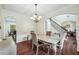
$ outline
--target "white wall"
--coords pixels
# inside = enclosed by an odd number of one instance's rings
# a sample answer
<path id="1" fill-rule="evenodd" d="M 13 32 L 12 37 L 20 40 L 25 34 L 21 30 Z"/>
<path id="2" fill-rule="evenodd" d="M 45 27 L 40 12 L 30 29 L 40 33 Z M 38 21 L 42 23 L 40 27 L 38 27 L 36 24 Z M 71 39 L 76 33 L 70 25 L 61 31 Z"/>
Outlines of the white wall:
<path id="1" fill-rule="evenodd" d="M 7 17 L 10 16 L 14 18 L 15 18 L 16 22 L 16 26 L 17 36 L 17 42 L 19 42 L 24 41 L 20 38 L 22 34 L 23 35 L 27 36 L 27 33 L 32 30 L 36 30 L 34 28 L 34 24 L 30 19 L 30 18 L 26 16 L 28 15 L 25 16 L 21 14 L 13 12 L 8 10 L 2 9 L 1 12 L 2 23 L 3 27 L 3 32 L 2 30 L 3 34 L 4 37 L 5 26 L 5 23 L 4 23 Z"/>
<path id="2" fill-rule="evenodd" d="M 36 25 L 36 31 L 41 34 L 44 34 L 44 28 L 43 30 L 44 26 L 44 18 L 42 18 Z"/>
<path id="3" fill-rule="evenodd" d="M 53 11 L 45 15 L 46 16 L 45 19 L 48 18 L 53 17 L 58 15 L 69 14 L 77 14 L 78 13 L 78 9 L 79 9 L 78 5 L 69 5 L 71 6 L 67 6 L 65 7 L 60 9 L 53 12 Z"/>
<path id="4" fill-rule="evenodd" d="M 76 22 L 76 32 L 77 44 L 77 50 L 79 53 L 79 15 L 78 13 L 78 18 Z"/>
<path id="5" fill-rule="evenodd" d="M 0 5 L 0 11 L 2 9 L 2 5 Z"/>

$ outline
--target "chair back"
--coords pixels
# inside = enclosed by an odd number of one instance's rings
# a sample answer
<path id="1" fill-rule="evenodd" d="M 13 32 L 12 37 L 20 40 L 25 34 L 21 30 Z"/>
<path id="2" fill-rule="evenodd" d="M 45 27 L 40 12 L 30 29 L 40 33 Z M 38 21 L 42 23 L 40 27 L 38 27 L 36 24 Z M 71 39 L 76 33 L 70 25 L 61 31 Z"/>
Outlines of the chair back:
<path id="1" fill-rule="evenodd" d="M 51 36 L 51 31 L 47 31 L 46 34 L 46 36 Z"/>
<path id="2" fill-rule="evenodd" d="M 38 44 L 38 40 L 36 34 L 35 33 L 31 33 L 32 44 L 38 45 L 36 44 Z"/>

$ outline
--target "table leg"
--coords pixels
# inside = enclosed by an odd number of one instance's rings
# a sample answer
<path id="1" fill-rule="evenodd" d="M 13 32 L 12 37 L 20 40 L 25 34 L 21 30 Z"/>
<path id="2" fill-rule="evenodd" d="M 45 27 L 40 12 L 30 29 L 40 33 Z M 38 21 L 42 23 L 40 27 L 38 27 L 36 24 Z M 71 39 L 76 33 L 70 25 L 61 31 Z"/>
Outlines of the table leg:
<path id="1" fill-rule="evenodd" d="M 55 44 L 54 47 L 55 54 L 56 56 L 57 49 Z"/>

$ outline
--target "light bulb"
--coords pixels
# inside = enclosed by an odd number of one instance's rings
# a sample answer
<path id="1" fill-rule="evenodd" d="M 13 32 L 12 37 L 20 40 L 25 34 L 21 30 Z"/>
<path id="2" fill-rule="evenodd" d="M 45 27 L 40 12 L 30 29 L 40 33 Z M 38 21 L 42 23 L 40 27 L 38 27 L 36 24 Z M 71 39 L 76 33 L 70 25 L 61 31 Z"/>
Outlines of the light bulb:
<path id="1" fill-rule="evenodd" d="M 40 20 L 40 18 L 37 19 Z"/>
<path id="2" fill-rule="evenodd" d="M 32 19 L 35 20 L 35 18 Z"/>
<path id="3" fill-rule="evenodd" d="M 39 16 L 40 20 L 42 17 L 43 16 Z"/>
<path id="4" fill-rule="evenodd" d="M 42 16 L 40 16 L 39 15 L 38 20 L 41 20 Z"/>
<path id="5" fill-rule="evenodd" d="M 33 19 L 33 17 L 30 17 L 30 19 Z"/>

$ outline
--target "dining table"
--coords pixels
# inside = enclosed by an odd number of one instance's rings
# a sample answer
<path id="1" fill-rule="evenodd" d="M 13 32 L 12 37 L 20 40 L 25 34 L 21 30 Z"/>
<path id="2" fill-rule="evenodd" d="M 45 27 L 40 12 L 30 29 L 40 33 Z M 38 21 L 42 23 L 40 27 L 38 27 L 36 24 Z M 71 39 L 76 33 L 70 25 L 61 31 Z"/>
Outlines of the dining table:
<path id="1" fill-rule="evenodd" d="M 54 49 L 55 53 L 56 56 L 57 48 L 57 44 L 60 40 L 58 35 L 49 36 L 37 34 L 37 39 L 38 39 L 43 42 L 46 42 L 50 44 L 50 48 Z"/>

